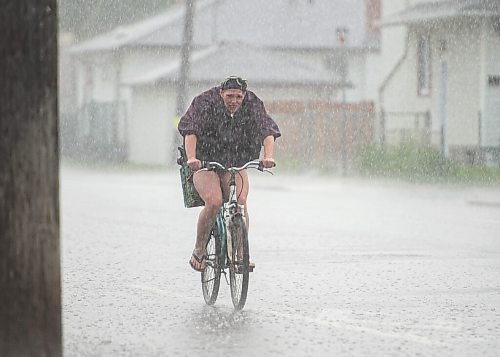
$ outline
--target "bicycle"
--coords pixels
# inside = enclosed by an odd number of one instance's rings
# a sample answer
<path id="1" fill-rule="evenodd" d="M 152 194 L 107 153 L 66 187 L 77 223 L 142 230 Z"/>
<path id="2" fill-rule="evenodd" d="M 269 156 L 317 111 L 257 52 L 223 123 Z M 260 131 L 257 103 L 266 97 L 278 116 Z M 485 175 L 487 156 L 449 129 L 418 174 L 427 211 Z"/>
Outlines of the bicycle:
<path id="1" fill-rule="evenodd" d="M 222 170 L 230 173 L 229 188 L 229 199 L 223 203 L 217 215 L 216 222 L 205 242 L 206 252 L 206 265 L 201 274 L 202 289 L 205 302 L 209 305 L 213 305 L 217 300 L 220 284 L 221 274 L 224 274 L 225 280 L 230 286 L 232 302 L 235 309 L 240 310 L 244 307 L 247 296 L 249 280 L 249 273 L 253 271 L 249 261 L 249 251 L 248 236 L 245 221 L 244 206 L 237 203 L 236 181 L 235 177 L 238 172 L 249 168 L 253 168 L 273 174 L 270 170 L 263 168 L 262 163 L 256 160 L 248 162 L 242 166 L 226 168 L 218 162 L 206 162 L 201 170 Z M 229 273 L 229 281 L 228 283 L 226 269 Z"/>

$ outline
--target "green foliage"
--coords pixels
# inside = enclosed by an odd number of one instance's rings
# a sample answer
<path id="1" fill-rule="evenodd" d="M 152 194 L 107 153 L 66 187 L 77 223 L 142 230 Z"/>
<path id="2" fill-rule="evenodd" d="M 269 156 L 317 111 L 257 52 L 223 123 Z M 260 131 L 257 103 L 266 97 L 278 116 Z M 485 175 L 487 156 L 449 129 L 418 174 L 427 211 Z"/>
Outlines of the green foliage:
<path id="1" fill-rule="evenodd" d="M 359 151 L 357 165 L 359 172 L 372 176 L 392 177 L 410 181 L 429 182 L 447 182 L 473 184 L 500 185 L 500 169 L 480 166 L 467 165 L 454 163 L 442 157 L 438 151 L 432 148 L 427 148 L 419 146 L 412 142 L 408 142 L 398 146 L 385 149 L 381 149 L 371 145 L 365 146 Z"/>
<path id="2" fill-rule="evenodd" d="M 296 156 L 288 155 L 287 155 L 283 153 L 280 153 L 276 155 L 276 159 L 278 164 L 279 169 L 285 171 L 297 172 L 303 170 L 305 165 L 304 160 L 304 159 Z"/>
<path id="3" fill-rule="evenodd" d="M 80 40 L 85 39 L 110 30 L 118 26 L 132 23 L 140 20 L 146 17 L 154 15 L 172 5 L 176 0 L 145 0 L 141 1 L 131 0 L 59 0 L 58 5 L 59 27 L 60 31 L 65 31 L 74 33 L 75 37 Z"/>

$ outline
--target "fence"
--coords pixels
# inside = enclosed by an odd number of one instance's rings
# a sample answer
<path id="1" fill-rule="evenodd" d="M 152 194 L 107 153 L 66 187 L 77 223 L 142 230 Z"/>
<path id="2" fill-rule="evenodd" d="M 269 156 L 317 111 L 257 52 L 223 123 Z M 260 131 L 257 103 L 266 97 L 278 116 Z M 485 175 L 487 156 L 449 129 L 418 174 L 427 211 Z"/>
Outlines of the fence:
<path id="1" fill-rule="evenodd" d="M 104 102 L 102 103 L 92 102 L 84 105 L 77 112 L 61 114 L 61 128 L 60 132 L 61 152 L 64 156 L 80 160 L 99 160 L 122 161 L 126 158 L 126 144 L 127 140 L 125 136 L 126 128 L 123 127 L 125 112 L 123 102 L 119 106 L 114 102 Z"/>
<path id="2" fill-rule="evenodd" d="M 433 132 L 430 112 L 389 112 L 381 111 L 380 116 L 380 143 L 382 147 L 396 145 L 411 141 L 419 145 L 424 146 L 439 145 L 440 136 L 440 132 Z"/>
<path id="3" fill-rule="evenodd" d="M 429 111 L 423 112 L 389 112 L 381 111 L 379 119 L 379 141 L 382 147 L 394 146 L 402 144 L 410 141 L 415 144 L 427 148 L 431 147 L 439 151 L 443 157 L 447 158 L 460 163 L 498 166 L 500 155 L 498 149 L 485 147 L 481 145 L 482 140 L 481 133 L 481 114 L 479 111 L 477 134 L 478 140 L 478 144 L 449 145 L 446 130 L 442 124 L 433 123 L 431 115 Z"/>
<path id="4" fill-rule="evenodd" d="M 323 168 L 338 168 L 342 165 L 350 166 L 357 149 L 360 145 L 372 143 L 374 134 L 374 107 L 372 103 L 348 103 L 344 105 L 340 103 L 319 101 L 302 102 L 298 101 L 277 101 L 273 102 L 266 102 L 266 108 L 279 125 L 283 136 L 277 143 L 276 154 L 277 158 L 301 165 L 313 166 Z"/>

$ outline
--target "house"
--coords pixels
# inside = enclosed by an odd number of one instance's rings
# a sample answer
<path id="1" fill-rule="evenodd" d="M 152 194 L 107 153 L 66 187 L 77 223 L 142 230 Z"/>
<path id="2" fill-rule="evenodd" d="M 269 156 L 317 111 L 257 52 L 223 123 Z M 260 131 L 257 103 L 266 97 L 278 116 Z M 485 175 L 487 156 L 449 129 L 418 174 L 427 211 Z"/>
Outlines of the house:
<path id="1" fill-rule="evenodd" d="M 380 0 L 253 0 L 196 0 L 188 90 L 189 99 L 201 91 L 217 84 L 226 76 L 235 74 L 246 76 L 252 89 L 268 103 L 276 116 L 293 114 L 301 119 L 314 108 L 330 108 L 311 104 L 342 102 L 357 103 L 374 102 L 377 91 L 370 77 L 370 65 L 379 48 L 379 32 L 375 24 L 378 19 Z M 121 27 L 70 48 L 76 70 L 76 121 L 82 137 L 74 142 L 75 146 L 89 148 L 99 156 L 107 156 L 140 163 L 163 164 L 170 161 L 176 138 L 175 124 L 176 92 L 180 68 L 180 58 L 185 10 L 182 5 L 133 25 Z M 362 111 L 367 107 L 362 104 L 356 107 Z M 326 116 L 329 109 L 324 109 L 321 115 Z M 297 108 L 292 114 L 289 108 Z"/>
<path id="2" fill-rule="evenodd" d="M 310 62 L 298 58 L 292 54 L 278 53 L 235 43 L 233 44 L 220 44 L 194 54 L 191 63 L 189 92 L 187 97 L 191 99 L 200 92 L 219 84 L 221 80 L 233 73 L 249 79 L 249 89 L 257 93 L 264 101 L 268 107 L 277 102 L 310 101 L 328 101 L 341 84 L 339 78 L 335 78 L 330 71 L 311 66 Z M 129 149 L 129 160 L 133 162 L 158 163 L 167 162 L 169 151 L 175 153 L 176 139 L 180 139 L 176 126 L 176 94 L 179 77 L 179 65 L 168 64 L 153 71 L 124 82 L 132 91 L 130 119 L 130 131 L 135 134 L 130 136 Z M 165 146 L 170 142 L 174 147 Z"/>
<path id="3" fill-rule="evenodd" d="M 384 15 L 381 23 L 383 40 L 385 31 L 404 28 L 404 44 L 391 69 L 379 86 L 378 104 L 381 114 L 379 133 L 383 144 L 393 144 L 410 138 L 439 148 L 444 156 L 463 162 L 500 165 L 500 2 L 495 0 L 419 1 L 395 13 Z M 386 52 L 382 42 L 382 53 Z"/>

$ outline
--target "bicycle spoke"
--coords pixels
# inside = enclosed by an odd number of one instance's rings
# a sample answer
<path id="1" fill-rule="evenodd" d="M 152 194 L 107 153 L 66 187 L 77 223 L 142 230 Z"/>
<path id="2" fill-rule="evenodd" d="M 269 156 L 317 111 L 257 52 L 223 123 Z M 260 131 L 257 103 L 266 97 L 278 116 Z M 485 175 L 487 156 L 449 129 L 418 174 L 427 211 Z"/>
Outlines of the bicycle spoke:
<path id="1" fill-rule="evenodd" d="M 206 303 L 210 305 L 214 304 L 217 298 L 220 282 L 220 277 L 221 271 L 220 267 L 218 263 L 218 252 L 220 252 L 220 242 L 218 238 L 211 232 L 210 236 L 206 244 L 206 253 L 208 257 L 205 268 L 201 275 L 202 289 L 203 295 Z"/>
<path id="2" fill-rule="evenodd" d="M 246 301 L 249 277 L 249 259 L 248 244 L 246 228 L 243 218 L 240 216 L 234 219 L 231 233 L 232 241 L 232 251 L 230 271 L 230 279 L 231 293 L 233 304 L 236 309 L 242 309 Z"/>

